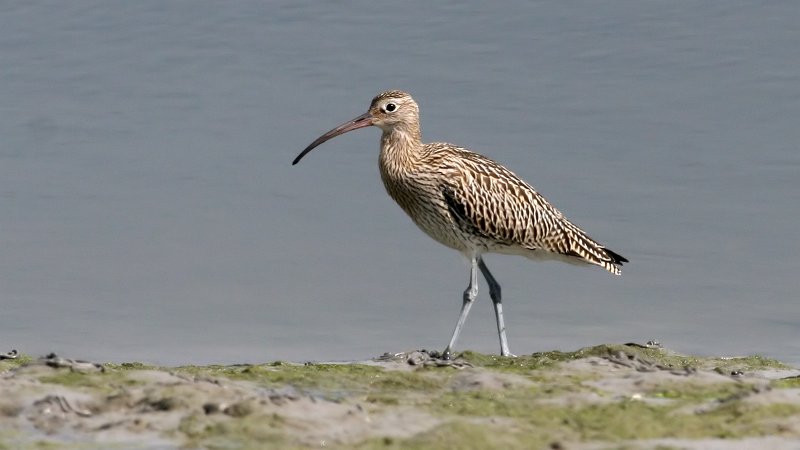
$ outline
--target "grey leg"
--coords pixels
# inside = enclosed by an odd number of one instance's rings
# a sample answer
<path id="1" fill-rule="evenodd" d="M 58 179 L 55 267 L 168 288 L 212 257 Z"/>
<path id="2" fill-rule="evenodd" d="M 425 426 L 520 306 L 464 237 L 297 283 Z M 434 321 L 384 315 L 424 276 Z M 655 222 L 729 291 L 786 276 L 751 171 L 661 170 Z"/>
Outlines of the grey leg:
<path id="1" fill-rule="evenodd" d="M 506 335 L 506 330 L 504 322 L 501 299 L 501 288 L 485 264 L 481 257 L 478 257 L 478 265 L 489 287 L 490 292 L 490 296 L 493 302 L 496 316 L 497 326 L 501 349 L 501 356 L 514 356 L 516 355 L 511 354 L 508 345 Z"/>
<path id="2" fill-rule="evenodd" d="M 470 278 L 469 285 L 463 294 L 463 302 L 461 312 L 449 343 L 443 354 L 443 359 L 450 359 L 451 353 L 460 334 L 471 307 L 478 294 L 478 279 L 477 281 L 478 263 L 479 260 L 477 256 L 473 256 L 471 262 Z"/>

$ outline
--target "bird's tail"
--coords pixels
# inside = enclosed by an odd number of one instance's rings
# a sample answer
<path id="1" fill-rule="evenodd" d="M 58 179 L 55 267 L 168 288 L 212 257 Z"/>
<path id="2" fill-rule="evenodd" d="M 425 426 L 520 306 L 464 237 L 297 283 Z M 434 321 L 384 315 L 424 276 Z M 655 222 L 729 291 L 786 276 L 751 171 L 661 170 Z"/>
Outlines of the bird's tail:
<path id="1" fill-rule="evenodd" d="M 619 254 L 609 249 L 604 247 L 600 247 L 605 254 L 610 258 L 610 261 L 604 264 L 603 263 L 603 267 L 610 272 L 616 275 L 621 275 L 621 266 L 625 263 L 630 262 L 626 258 Z"/>
<path id="2" fill-rule="evenodd" d="M 609 272 L 615 275 L 621 275 L 621 267 L 623 263 L 630 262 L 625 257 L 603 246 L 587 235 L 578 227 L 571 224 L 571 228 L 567 233 L 569 235 L 570 249 L 569 253 L 582 259 L 588 263 L 600 266 Z"/>

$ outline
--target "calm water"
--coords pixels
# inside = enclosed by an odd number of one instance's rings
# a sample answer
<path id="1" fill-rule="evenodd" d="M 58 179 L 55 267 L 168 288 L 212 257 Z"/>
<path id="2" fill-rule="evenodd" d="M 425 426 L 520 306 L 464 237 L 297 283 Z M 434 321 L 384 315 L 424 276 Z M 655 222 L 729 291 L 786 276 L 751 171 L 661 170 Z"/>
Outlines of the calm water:
<path id="1" fill-rule="evenodd" d="M 457 142 L 512 167 L 590 234 L 631 260 L 620 279 L 597 269 L 490 255 L 486 260 L 503 286 L 511 350 L 519 354 L 613 342 L 660 340 L 667 348 L 702 354 L 764 354 L 800 364 L 800 240 L 797 229 L 800 213 L 800 9 L 795 2 L 616 2 L 612 4 L 521 1 L 499 9 L 488 4 L 408 2 L 388 6 L 347 1 L 300 4 L 296 2 L 100 1 L 6 2 L 0 15 L 0 352 L 15 348 L 33 355 L 53 351 L 70 357 L 117 361 L 136 360 L 163 364 L 362 359 L 389 351 L 444 347 L 457 317 L 469 270 L 460 256 L 425 237 L 384 194 L 377 170 L 378 129 L 361 130 L 325 144 L 294 168 L 291 159 L 320 133 L 363 112 L 375 93 L 393 87 L 410 91 L 421 105 L 424 139 Z M 498 352 L 491 305 L 484 285 L 458 347 Z"/>

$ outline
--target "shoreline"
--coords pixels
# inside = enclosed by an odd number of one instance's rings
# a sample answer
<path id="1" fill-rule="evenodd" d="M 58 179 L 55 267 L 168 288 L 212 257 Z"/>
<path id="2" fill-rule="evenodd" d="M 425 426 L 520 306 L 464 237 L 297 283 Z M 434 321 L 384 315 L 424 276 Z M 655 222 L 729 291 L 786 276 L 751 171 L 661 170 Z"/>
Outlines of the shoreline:
<path id="1" fill-rule="evenodd" d="M 800 369 L 763 357 L 710 358 L 682 355 L 650 345 L 597 345 L 572 352 L 553 351 L 508 358 L 465 351 L 447 363 L 424 351 L 400 352 L 364 361 L 301 364 L 278 361 L 262 364 L 157 367 L 139 363 L 101 364 L 71 360 L 52 355 L 37 360 L 25 355 L 0 360 L 0 449 L 23 448 L 274 448 L 524 448 L 561 449 L 650 448 L 725 449 L 753 448 L 794 449 L 800 445 Z"/>

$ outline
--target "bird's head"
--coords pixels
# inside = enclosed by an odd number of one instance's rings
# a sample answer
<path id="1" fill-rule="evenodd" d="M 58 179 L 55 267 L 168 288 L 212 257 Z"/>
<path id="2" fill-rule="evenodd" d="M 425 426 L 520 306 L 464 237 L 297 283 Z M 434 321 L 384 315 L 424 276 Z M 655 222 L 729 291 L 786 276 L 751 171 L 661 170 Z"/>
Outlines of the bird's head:
<path id="1" fill-rule="evenodd" d="M 379 127 L 384 131 L 391 131 L 395 128 L 401 127 L 418 126 L 419 116 L 419 112 L 418 105 L 410 95 L 401 91 L 387 91 L 376 96 L 372 101 L 368 112 L 372 117 L 372 125 Z"/>
<path id="2" fill-rule="evenodd" d="M 319 137 L 301 152 L 291 164 L 296 164 L 309 152 L 324 142 L 344 133 L 369 126 L 375 126 L 381 128 L 385 133 L 397 130 L 419 134 L 419 112 L 418 105 L 409 94 L 401 91 L 391 90 L 382 93 L 374 97 L 367 112 L 353 119 L 342 124 Z"/>

